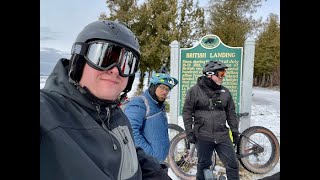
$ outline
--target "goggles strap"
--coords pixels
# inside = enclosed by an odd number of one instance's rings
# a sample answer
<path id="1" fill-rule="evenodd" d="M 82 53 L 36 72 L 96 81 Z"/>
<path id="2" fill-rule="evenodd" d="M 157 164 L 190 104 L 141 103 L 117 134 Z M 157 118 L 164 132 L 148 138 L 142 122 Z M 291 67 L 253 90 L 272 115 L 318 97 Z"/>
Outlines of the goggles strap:
<path id="1" fill-rule="evenodd" d="M 71 54 L 78 54 L 80 55 L 85 56 L 88 49 L 89 44 L 80 42 L 75 42 L 77 43 L 74 43 Z"/>

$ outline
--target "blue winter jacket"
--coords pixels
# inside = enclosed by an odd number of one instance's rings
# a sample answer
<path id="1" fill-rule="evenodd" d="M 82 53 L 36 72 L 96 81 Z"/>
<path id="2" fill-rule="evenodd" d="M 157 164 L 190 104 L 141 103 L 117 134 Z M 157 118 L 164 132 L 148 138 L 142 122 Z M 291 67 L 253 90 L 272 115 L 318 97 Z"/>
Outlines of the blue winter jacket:
<path id="1" fill-rule="evenodd" d="M 139 96 L 132 98 L 125 108 L 124 111 L 128 118 L 131 124 L 133 131 L 134 141 L 136 145 L 141 147 L 146 153 L 151 155 L 157 158 L 160 163 L 164 161 L 168 155 L 170 142 L 168 134 L 168 121 L 165 109 L 164 103 L 160 108 L 158 102 L 151 97 L 148 90 L 147 90 L 141 95 L 145 96 L 148 102 L 149 108 L 148 114 L 146 114 L 148 109 L 145 104 L 143 98 Z"/>

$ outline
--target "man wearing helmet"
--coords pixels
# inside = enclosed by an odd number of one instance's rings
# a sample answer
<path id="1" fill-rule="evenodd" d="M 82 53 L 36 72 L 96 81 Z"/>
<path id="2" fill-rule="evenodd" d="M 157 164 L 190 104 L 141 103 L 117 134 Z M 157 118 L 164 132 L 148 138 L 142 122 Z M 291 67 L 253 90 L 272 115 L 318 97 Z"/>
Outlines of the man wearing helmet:
<path id="1" fill-rule="evenodd" d="M 183 110 L 183 119 L 188 141 L 191 143 L 195 143 L 197 150 L 198 161 L 197 170 L 197 180 L 205 180 L 203 169 L 209 169 L 212 162 L 211 158 L 214 148 L 225 167 L 228 180 L 239 180 L 239 169 L 234 148 L 231 140 L 229 136 L 229 130 L 226 125 L 227 122 L 230 127 L 233 135 L 233 142 L 236 143 L 239 141 L 239 133 L 238 129 L 239 123 L 238 119 L 236 115 L 234 102 L 230 92 L 226 87 L 222 86 L 224 76 L 226 75 L 226 70 L 228 67 L 223 63 L 219 61 L 208 61 L 203 68 L 203 76 L 199 77 L 196 85 L 195 85 L 188 90 L 186 94 Z"/>
<path id="2" fill-rule="evenodd" d="M 125 107 L 124 111 L 128 118 L 131 124 L 133 130 L 133 134 L 134 140 L 136 145 L 144 149 L 145 152 L 157 158 L 160 163 L 163 163 L 167 156 L 169 151 L 170 142 L 168 132 L 168 121 L 167 116 L 165 110 L 165 105 L 164 103 L 170 91 L 174 86 L 178 84 L 178 80 L 165 73 L 156 73 L 151 76 L 149 88 L 141 95 L 133 98 Z"/>
<path id="3" fill-rule="evenodd" d="M 130 124 L 125 115 L 117 105 L 120 92 L 126 93 L 130 91 L 134 79 L 134 75 L 138 69 L 140 58 L 139 44 L 134 34 L 123 24 L 117 21 L 96 21 L 87 25 L 79 34 L 73 46 L 70 60 L 61 58 L 47 80 L 44 88 L 40 90 L 40 179 L 47 180 L 68 180 L 72 179 L 83 180 L 92 179 L 96 180 L 117 179 L 170 179 L 167 174 L 155 158 L 146 154 L 141 148 L 135 148 Z"/>

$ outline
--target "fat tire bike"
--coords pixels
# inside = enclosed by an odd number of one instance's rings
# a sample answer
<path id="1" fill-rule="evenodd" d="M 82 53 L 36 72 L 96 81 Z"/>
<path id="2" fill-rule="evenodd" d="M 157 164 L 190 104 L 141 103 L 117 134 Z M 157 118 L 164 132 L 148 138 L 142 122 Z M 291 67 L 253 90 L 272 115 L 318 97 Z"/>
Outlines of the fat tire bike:
<path id="1" fill-rule="evenodd" d="M 184 131 L 184 129 L 180 126 L 176 124 L 170 123 L 168 125 L 168 129 L 169 137 L 170 141 L 178 134 Z"/>
<path id="2" fill-rule="evenodd" d="M 177 135 L 180 133 L 184 132 L 184 129 L 180 126 L 176 124 L 170 123 L 168 125 L 168 131 L 170 143 L 171 145 L 171 140 Z M 168 155 L 164 162 L 169 166 L 168 161 Z"/>
<path id="3" fill-rule="evenodd" d="M 248 171 L 255 174 L 262 174 L 266 173 L 270 171 L 275 167 L 279 160 L 280 156 L 280 146 L 278 140 L 272 131 L 264 127 L 260 126 L 252 126 L 240 133 L 240 138 L 239 142 L 235 147 L 235 151 L 238 159 L 243 167 Z M 196 174 L 197 158 L 195 145 L 188 142 L 186 136 L 186 132 L 182 132 L 178 134 L 171 140 L 168 158 L 169 165 L 175 175 L 182 179 L 188 180 L 196 178 Z M 213 170 L 217 162 L 217 155 L 215 151 L 213 151 L 212 158 L 212 165 L 211 167 Z M 245 114 L 239 114 L 240 117 Z"/>

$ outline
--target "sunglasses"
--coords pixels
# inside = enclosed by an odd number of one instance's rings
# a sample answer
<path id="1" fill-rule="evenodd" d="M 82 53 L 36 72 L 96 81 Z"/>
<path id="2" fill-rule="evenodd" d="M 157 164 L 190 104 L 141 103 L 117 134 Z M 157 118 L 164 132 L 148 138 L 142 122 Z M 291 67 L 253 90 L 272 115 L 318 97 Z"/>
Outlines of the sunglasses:
<path id="1" fill-rule="evenodd" d="M 109 42 L 95 41 L 96 42 L 84 43 L 77 43 L 74 45 L 73 52 L 78 54 L 83 55 L 90 65 L 92 65 L 95 69 L 103 71 L 111 69 L 115 66 L 118 68 L 120 76 L 125 77 L 134 75 L 138 70 L 140 58 L 137 54 L 131 50 L 117 44 Z"/>
<path id="2" fill-rule="evenodd" d="M 216 73 L 212 72 L 206 72 L 206 75 L 215 75 L 219 78 L 225 77 L 226 73 L 226 72 L 225 68 L 224 70 L 217 70 Z"/>
<path id="3" fill-rule="evenodd" d="M 170 88 L 164 85 L 160 85 L 158 86 L 161 90 L 165 91 L 170 92 Z"/>

